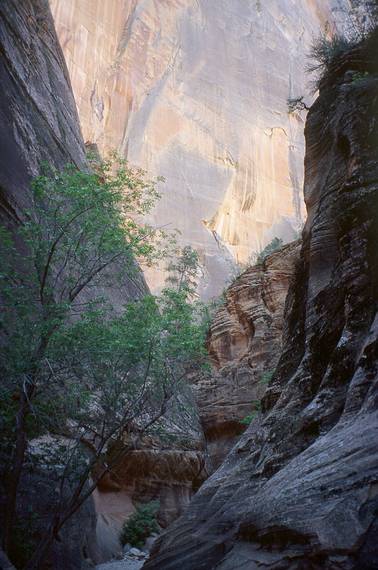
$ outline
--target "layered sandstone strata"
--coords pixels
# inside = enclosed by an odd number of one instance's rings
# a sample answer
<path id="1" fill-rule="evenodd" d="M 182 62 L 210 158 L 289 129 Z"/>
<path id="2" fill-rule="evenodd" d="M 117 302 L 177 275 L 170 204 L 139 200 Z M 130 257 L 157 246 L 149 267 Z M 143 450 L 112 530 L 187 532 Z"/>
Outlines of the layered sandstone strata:
<path id="1" fill-rule="evenodd" d="M 257 568 L 351 570 L 376 568 L 378 564 L 377 542 L 378 416 L 377 402 L 378 384 L 377 256 L 378 170 L 376 151 L 377 132 L 378 72 L 376 60 L 378 37 L 369 43 L 354 49 L 337 60 L 320 86 L 320 96 L 309 112 L 306 130 L 305 195 L 308 214 L 300 260 L 287 300 L 283 351 L 274 376 L 263 400 L 263 409 L 218 470 L 202 487 L 187 511 L 163 536 L 145 568 L 171 570 Z"/>
<path id="2" fill-rule="evenodd" d="M 213 367 L 211 375 L 201 379 L 194 387 L 196 393 L 200 416 L 213 468 L 217 467 L 245 428 L 243 421 L 257 410 L 279 358 L 282 346 L 283 314 L 287 292 L 299 254 L 300 242 L 297 241 L 268 256 L 261 263 L 251 267 L 235 280 L 225 292 L 224 302 L 215 314 L 210 327 L 207 345 Z"/>
<path id="3" fill-rule="evenodd" d="M 101 562 L 120 554 L 122 550 L 119 540 L 120 533 L 125 522 L 139 504 L 154 500 L 159 502 L 158 521 L 161 527 L 165 528 L 182 514 L 188 505 L 194 493 L 209 475 L 202 430 L 192 418 L 192 426 L 187 425 L 186 430 L 182 430 L 182 426 L 171 431 L 169 439 L 165 440 L 160 437 L 144 437 L 135 449 L 125 454 L 123 458 L 117 465 L 100 483 L 94 495 L 97 517 L 97 526 L 96 533 Z M 125 449 L 131 444 L 126 436 L 122 444 Z M 185 424 L 184 417 L 177 416 L 177 423 Z M 185 437 L 181 434 L 186 431 Z M 114 452 L 119 453 L 117 448 Z"/>
<path id="4" fill-rule="evenodd" d="M 257 0 L 145 0 L 50 0 L 57 30 L 66 59 L 78 108 L 84 139 L 97 144 L 101 151 L 118 148 L 131 162 L 148 170 L 151 175 L 163 175 L 167 182 L 161 186 L 162 197 L 153 218 L 160 225 L 181 230 L 181 243 L 193 245 L 199 251 L 204 269 L 200 290 L 203 298 L 219 294 L 234 261 L 243 262 L 277 235 L 287 241 L 294 239 L 303 219 L 302 190 L 304 142 L 303 135 L 304 113 L 288 113 L 287 98 L 302 96 L 310 103 L 309 77 L 305 74 L 306 57 L 312 38 L 324 26 L 332 27 L 337 10 L 349 3 L 345 0 L 269 0 L 264 2 Z M 162 274 L 154 272 L 149 276 L 153 289 L 162 283 Z"/>

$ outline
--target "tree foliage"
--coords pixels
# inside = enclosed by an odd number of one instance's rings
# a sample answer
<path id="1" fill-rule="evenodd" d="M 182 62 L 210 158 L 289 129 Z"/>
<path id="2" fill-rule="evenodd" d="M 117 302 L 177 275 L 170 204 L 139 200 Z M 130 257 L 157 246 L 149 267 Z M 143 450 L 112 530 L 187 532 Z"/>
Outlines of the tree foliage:
<path id="1" fill-rule="evenodd" d="M 201 271 L 199 260 L 198 252 L 190 246 L 188 245 L 177 252 L 178 254 L 175 259 L 171 260 L 167 267 L 168 275 L 167 280 L 167 284 L 174 287 L 179 291 L 184 291 L 187 295 L 191 297 L 195 296 L 198 283 L 198 278 Z"/>
<path id="2" fill-rule="evenodd" d="M 206 309 L 200 304 L 190 302 L 193 290 L 190 269 L 175 287 L 167 287 L 159 297 L 145 294 L 115 310 L 102 294 L 104 286 L 115 287 L 140 280 L 136 262 L 150 264 L 166 255 L 171 240 L 165 233 L 140 221 L 151 209 L 158 198 L 155 181 L 149 181 L 142 170 L 131 170 L 124 161 L 116 159 L 92 165 L 91 172 L 82 172 L 69 165 L 61 172 L 49 168 L 32 182 L 33 204 L 27 213 L 25 222 L 14 235 L 2 229 L 1 243 L 0 296 L 3 302 L 0 317 L 1 344 L 0 367 L 3 381 L 0 387 L 0 449 L 8 496 L 3 546 L 9 551 L 17 509 L 18 488 L 22 471 L 27 461 L 50 471 L 58 490 L 57 503 L 36 550 L 27 565 L 28 569 L 39 568 L 59 530 L 92 492 L 102 477 L 172 410 L 185 406 L 186 375 L 188 371 L 201 365 L 205 358 L 204 339 L 206 324 Z M 116 447 L 126 433 L 131 434 L 126 443 Z"/>
<path id="3" fill-rule="evenodd" d="M 310 51 L 308 55 L 309 59 L 307 70 L 315 75 L 314 85 L 314 90 L 318 90 L 320 81 L 327 73 L 333 63 L 344 53 L 348 51 L 369 37 L 376 31 L 378 24 L 378 0 L 355 0 L 349 8 L 340 7 L 342 25 L 336 30 L 330 30 L 328 25 L 313 41 Z"/>
<path id="4" fill-rule="evenodd" d="M 142 548 L 146 540 L 150 535 L 159 531 L 159 526 L 157 522 L 157 515 L 159 508 L 159 501 L 152 501 L 145 504 L 141 504 L 136 507 L 136 511 L 129 517 L 123 526 L 120 537 L 120 541 L 122 545 L 130 544 L 130 545 L 138 548 Z"/>
<path id="5" fill-rule="evenodd" d="M 267 256 L 276 251 L 280 249 L 283 245 L 283 241 L 281 238 L 275 237 L 268 243 L 262 251 L 258 254 L 256 262 L 258 264 L 263 262 Z"/>

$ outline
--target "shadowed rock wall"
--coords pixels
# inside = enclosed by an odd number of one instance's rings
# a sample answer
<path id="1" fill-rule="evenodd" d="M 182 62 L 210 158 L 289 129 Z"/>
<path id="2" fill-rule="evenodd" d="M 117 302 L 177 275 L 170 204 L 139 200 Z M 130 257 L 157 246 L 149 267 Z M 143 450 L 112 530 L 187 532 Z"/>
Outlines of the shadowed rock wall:
<path id="1" fill-rule="evenodd" d="M 1 208 L 5 216 L 16 218 L 27 204 L 30 178 L 38 174 L 40 163 L 45 160 L 58 168 L 68 162 L 73 162 L 79 166 L 84 166 L 85 155 L 76 108 L 64 59 L 54 28 L 48 3 L 44 0 L 27 0 L 20 2 L 13 0 L 7 0 L 0 3 L 0 79 L 2 88 L 0 102 L 0 174 Z"/>
<path id="2" fill-rule="evenodd" d="M 7 0 L 0 3 L 0 80 L 1 84 L 0 105 L 0 193 L 1 221 L 11 226 L 23 219 L 23 209 L 29 205 L 30 179 L 38 174 L 41 162 L 45 161 L 58 168 L 70 161 L 83 168 L 85 162 L 85 154 L 78 118 L 64 58 L 55 31 L 48 3 L 43 0 Z M 96 555 L 95 530 L 96 520 L 93 503 L 89 499 L 62 529 L 60 542 L 55 542 L 45 566 L 58 570 L 90 568 L 84 558 Z M 19 520 L 28 536 L 20 547 L 26 549 L 32 539 L 38 540 L 38 530 L 44 529 L 56 500 L 55 483 L 49 474 L 26 468 L 22 478 L 19 495 Z M 3 489 L 0 482 L 0 504 L 2 500 Z M 33 525 L 30 524 L 30 513 L 34 514 Z"/>
<path id="3" fill-rule="evenodd" d="M 377 235 L 378 221 L 377 106 L 378 98 L 377 41 L 356 49 L 339 59 L 321 85 L 319 97 L 309 112 L 306 129 L 305 196 L 308 214 L 300 260 L 287 302 L 283 351 L 274 376 L 263 400 L 263 412 L 255 419 L 219 469 L 202 487 L 183 517 L 176 522 L 160 540 L 146 569 L 182 570 L 203 569 L 231 570 L 237 568 L 360 570 L 378 568 L 377 534 L 378 426 L 378 319 L 377 314 L 378 276 Z"/>

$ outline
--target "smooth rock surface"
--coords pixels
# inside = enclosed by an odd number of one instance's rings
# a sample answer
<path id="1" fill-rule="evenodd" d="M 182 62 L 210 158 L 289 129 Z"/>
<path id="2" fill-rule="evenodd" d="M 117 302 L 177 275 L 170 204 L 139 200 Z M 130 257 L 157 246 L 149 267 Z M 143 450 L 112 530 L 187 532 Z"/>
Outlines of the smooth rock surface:
<path id="1" fill-rule="evenodd" d="M 50 0 L 57 30 L 68 66 L 85 140 L 97 144 L 100 150 L 119 149 L 132 163 L 147 169 L 150 175 L 163 175 L 167 182 L 161 186 L 162 198 L 154 215 L 156 224 L 181 230 L 180 242 L 194 246 L 199 251 L 203 267 L 200 291 L 204 299 L 220 293 L 234 261 L 246 262 L 250 255 L 261 250 L 275 235 L 291 242 L 295 238 L 304 216 L 302 188 L 304 144 L 303 132 L 305 113 L 288 114 L 287 99 L 303 95 L 308 105 L 311 100 L 309 78 L 305 73 L 306 57 L 313 36 L 327 25 L 332 29 L 341 9 L 350 3 L 345 0 L 195 0 L 58 0 Z M 154 271 L 147 273 L 150 286 L 155 289 L 162 285 L 163 273 Z"/>
<path id="2" fill-rule="evenodd" d="M 340 58 L 322 83 L 319 97 L 309 112 L 306 129 L 305 196 L 308 213 L 300 261 L 288 296 L 283 351 L 274 376 L 263 399 L 263 411 L 253 422 L 216 473 L 205 482 L 186 512 L 156 543 L 146 569 L 223 570 L 268 568 L 278 570 L 365 570 L 378 568 L 377 530 L 378 464 L 378 264 L 377 247 L 378 218 L 377 108 L 378 96 L 377 41 L 376 37 L 374 43 L 354 50 Z M 352 71 L 362 73 L 362 78 L 350 81 Z"/>

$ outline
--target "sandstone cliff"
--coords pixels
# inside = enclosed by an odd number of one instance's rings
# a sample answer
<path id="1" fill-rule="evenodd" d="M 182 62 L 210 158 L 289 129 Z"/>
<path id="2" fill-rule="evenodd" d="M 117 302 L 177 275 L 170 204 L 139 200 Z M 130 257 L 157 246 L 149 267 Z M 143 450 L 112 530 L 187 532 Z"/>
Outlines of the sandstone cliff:
<path id="1" fill-rule="evenodd" d="M 283 313 L 289 283 L 293 275 L 300 248 L 300 242 L 294 242 L 267 257 L 263 262 L 250 268 L 234 281 L 225 294 L 224 304 L 217 311 L 210 326 L 208 341 L 208 350 L 213 366 L 211 375 L 200 379 L 194 386 L 201 420 L 213 469 L 219 465 L 245 428 L 242 421 L 257 409 L 280 356 L 282 342 Z"/>
<path id="2" fill-rule="evenodd" d="M 309 104 L 311 98 L 305 73 L 306 55 L 313 36 L 328 22 L 332 29 L 335 17 L 348 2 L 343 0 L 264 0 L 216 0 L 146 0 L 50 0 L 58 33 L 67 63 L 78 108 L 84 139 L 98 144 L 101 151 L 117 147 L 135 164 L 167 179 L 161 189 L 162 197 L 155 214 L 155 222 L 180 230 L 182 243 L 191 245 L 199 250 L 204 269 L 200 292 L 204 298 L 220 293 L 233 260 L 244 262 L 275 236 L 291 242 L 303 218 L 302 188 L 304 143 L 303 134 L 304 114 L 288 114 L 287 98 L 303 95 Z M 149 285 L 156 289 L 162 282 L 162 275 L 154 272 L 149 277 Z"/>
<path id="3" fill-rule="evenodd" d="M 38 174 L 41 162 L 46 161 L 56 167 L 61 167 L 69 161 L 84 167 L 85 153 L 69 78 L 48 5 L 44 0 L 8 0 L 0 3 L 0 74 L 1 82 L 0 111 L 0 193 L 1 221 L 11 225 L 22 220 L 24 207 L 29 205 L 30 179 Z M 88 500 L 74 517 L 70 520 L 62 531 L 60 542 L 55 542 L 49 557 L 48 564 L 57 570 L 90 568 L 83 558 L 83 548 L 87 555 L 96 551 L 94 538 L 96 520 L 93 502 Z M 40 521 L 44 523 L 50 517 L 56 496 L 54 485 L 47 473 L 34 471 L 28 468 L 24 471 L 19 496 L 19 516 L 21 521 L 30 519 L 30 513 L 34 513 L 35 527 L 32 532 L 28 527 L 29 537 L 22 539 L 22 546 L 30 544 L 31 536 L 37 541 Z M 4 515 L 2 500 L 4 491 L 2 476 L 0 482 L 0 506 L 1 520 Z"/>
<path id="4" fill-rule="evenodd" d="M 208 476 L 204 438 L 194 405 L 192 410 L 187 414 L 182 410 L 174 416 L 172 415 L 164 420 L 164 436 L 144 436 L 134 450 L 126 455 L 100 483 L 94 494 L 97 518 L 96 535 L 102 562 L 122 553 L 119 537 L 124 522 L 135 510 L 136 505 L 154 500 L 159 500 L 158 522 L 163 529 L 180 516 L 188 505 L 194 493 Z M 120 445 L 129 446 L 133 434 L 124 434 L 124 440 Z"/>
<path id="5" fill-rule="evenodd" d="M 0 174 L 1 208 L 4 216 L 16 218 L 21 215 L 22 208 L 27 204 L 31 176 L 38 175 L 41 161 L 46 161 L 58 167 L 70 161 L 82 167 L 85 157 L 84 146 L 81 136 L 79 122 L 68 74 L 63 55 L 59 45 L 47 3 L 43 0 L 26 0 L 22 2 L 8 0 L 0 4 L 0 46 L 1 50 L 0 71 L 2 91 L 0 101 L 0 121 L 1 125 L 0 140 Z"/>
<path id="6" fill-rule="evenodd" d="M 305 199 L 308 211 L 300 262 L 288 297 L 283 352 L 263 403 L 263 412 L 256 418 L 220 468 L 202 487 L 184 516 L 175 523 L 163 537 L 145 568 L 171 570 L 256 568 L 305 569 L 369 569 L 378 567 L 377 534 L 378 422 L 377 397 L 377 360 L 378 334 L 377 311 L 378 272 L 377 253 L 378 172 L 376 159 L 378 82 L 376 61 L 377 43 L 377 37 L 370 45 L 357 48 L 338 60 L 321 85 L 319 98 L 309 112 L 306 130 Z"/>

